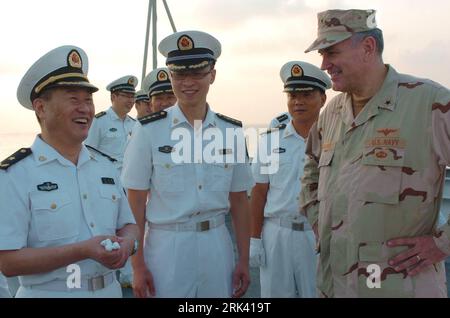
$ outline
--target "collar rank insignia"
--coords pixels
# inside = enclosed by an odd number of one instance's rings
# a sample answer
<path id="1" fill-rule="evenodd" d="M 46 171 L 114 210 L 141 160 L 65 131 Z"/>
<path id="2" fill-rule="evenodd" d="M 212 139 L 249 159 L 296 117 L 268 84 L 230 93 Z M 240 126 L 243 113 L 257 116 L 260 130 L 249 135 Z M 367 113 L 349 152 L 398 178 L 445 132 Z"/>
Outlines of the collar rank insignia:
<path id="1" fill-rule="evenodd" d="M 11 166 L 15 164 L 30 155 L 32 152 L 30 148 L 22 148 L 4 160 L 0 162 L 0 169 L 5 171 Z"/>
<path id="2" fill-rule="evenodd" d="M 227 122 L 237 126 L 242 127 L 242 122 L 238 120 L 232 118 L 221 114 L 220 113 L 216 113 L 216 116 L 221 119 Z"/>
<path id="3" fill-rule="evenodd" d="M 96 114 L 95 117 L 96 118 L 100 118 L 106 115 L 106 112 L 104 111 L 101 112 Z"/>
<path id="4" fill-rule="evenodd" d="M 53 191 L 58 189 L 58 185 L 54 183 L 50 182 L 44 182 L 43 184 L 37 185 L 37 189 L 40 191 L 44 191 L 48 192 Z"/>
<path id="5" fill-rule="evenodd" d="M 141 125 L 145 125 L 152 122 L 162 119 L 167 117 L 167 112 L 165 111 L 160 111 L 143 117 L 139 119 L 139 123 L 140 121 Z"/>
<path id="6" fill-rule="evenodd" d="M 110 128 L 109 131 L 114 132 L 118 131 L 117 130 L 116 128 Z"/>
<path id="7" fill-rule="evenodd" d="M 219 149 L 219 154 L 221 155 L 225 155 L 232 154 L 233 152 L 231 148 L 226 148 L 228 149 Z"/>
<path id="8" fill-rule="evenodd" d="M 166 154 L 171 153 L 175 151 L 175 148 L 169 145 L 166 145 L 158 148 L 159 152 L 166 153 Z"/>
<path id="9" fill-rule="evenodd" d="M 93 147 L 86 144 L 85 146 L 90 150 L 91 150 L 97 153 L 106 158 L 112 162 L 117 162 L 117 159 L 113 158 L 110 156 L 100 151 Z"/>
<path id="10" fill-rule="evenodd" d="M 270 134 L 274 132 L 276 132 L 282 129 L 285 129 L 286 128 L 286 124 L 282 123 L 284 124 L 280 124 L 275 127 L 269 129 L 265 132 L 261 133 L 264 134 Z"/>
<path id="11" fill-rule="evenodd" d="M 284 148 L 275 148 L 277 149 L 273 149 L 273 153 L 285 153 L 286 151 L 286 149 Z"/>
<path id="12" fill-rule="evenodd" d="M 114 185 L 115 183 L 114 179 L 113 178 L 103 177 L 101 179 L 103 184 L 105 184 Z"/>
<path id="13" fill-rule="evenodd" d="M 276 118 L 280 123 L 288 119 L 288 115 L 286 114 L 282 114 L 284 115 L 281 115 Z"/>

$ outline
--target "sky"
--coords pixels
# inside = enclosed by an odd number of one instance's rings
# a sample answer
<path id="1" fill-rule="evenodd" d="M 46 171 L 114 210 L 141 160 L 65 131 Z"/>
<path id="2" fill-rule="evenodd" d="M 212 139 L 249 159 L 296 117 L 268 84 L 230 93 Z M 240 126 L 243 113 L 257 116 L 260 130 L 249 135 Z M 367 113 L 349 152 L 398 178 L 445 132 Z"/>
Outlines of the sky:
<path id="1" fill-rule="evenodd" d="M 450 88 L 450 38 L 447 25 L 450 1 L 444 0 L 372 0 L 166 0 L 178 30 L 202 30 L 215 36 L 222 43 L 222 53 L 216 65 L 217 74 L 215 83 L 211 86 L 208 100 L 213 110 L 243 121 L 245 125 L 265 125 L 276 115 L 287 110 L 286 99 L 279 73 L 281 66 L 290 60 L 301 60 L 321 66 L 318 52 L 302 53 L 316 38 L 318 12 L 330 9 L 376 9 L 378 26 L 383 30 L 385 39 L 384 61 L 392 65 L 400 72 L 430 78 Z M 17 86 L 28 68 L 40 57 L 52 49 L 62 45 L 72 44 L 83 48 L 89 56 L 89 80 L 101 89 L 93 95 L 97 112 L 107 109 L 110 105 L 109 93 L 105 88 L 110 82 L 122 76 L 132 74 L 141 79 L 144 50 L 148 0 L 82 0 L 72 1 L 50 0 L 16 0 L 3 3 L 0 21 L 1 38 L 0 63 L 0 132 L 9 134 L 35 132 L 40 131 L 34 113 L 22 107 L 16 99 Z M 162 1 L 158 0 L 158 41 L 172 32 Z M 152 54 L 150 45 L 147 72 L 152 69 Z M 158 52 L 158 67 L 164 66 L 165 59 Z M 337 93 L 329 91 L 329 99 Z"/>

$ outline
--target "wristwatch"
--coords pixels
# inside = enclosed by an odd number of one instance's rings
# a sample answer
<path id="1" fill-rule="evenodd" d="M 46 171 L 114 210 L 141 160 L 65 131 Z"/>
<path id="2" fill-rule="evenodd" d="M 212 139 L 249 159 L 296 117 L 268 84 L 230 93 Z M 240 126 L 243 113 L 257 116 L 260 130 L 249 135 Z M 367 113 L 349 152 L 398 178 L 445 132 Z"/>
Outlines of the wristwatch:
<path id="1" fill-rule="evenodd" d="M 131 256 L 135 254 L 138 250 L 139 246 L 139 241 L 136 239 L 135 238 L 132 251 L 130 255 Z"/>

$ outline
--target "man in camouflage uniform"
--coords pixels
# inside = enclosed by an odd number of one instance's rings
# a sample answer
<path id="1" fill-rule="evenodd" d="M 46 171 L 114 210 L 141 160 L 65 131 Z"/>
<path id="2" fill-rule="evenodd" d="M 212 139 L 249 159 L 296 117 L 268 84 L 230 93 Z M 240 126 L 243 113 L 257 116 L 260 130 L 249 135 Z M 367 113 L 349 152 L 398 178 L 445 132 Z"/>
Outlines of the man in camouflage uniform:
<path id="1" fill-rule="evenodd" d="M 301 205 L 311 224 L 318 228 L 320 244 L 320 259 L 318 269 L 318 287 L 322 297 L 447 297 L 443 261 L 450 253 L 450 223 L 436 228 L 446 165 L 450 164 L 450 90 L 434 82 L 397 73 L 392 66 L 384 64 L 382 59 L 383 39 L 381 30 L 376 27 L 375 10 L 330 10 L 318 14 L 319 23 L 318 38 L 305 52 L 318 50 L 323 59 L 322 66 L 331 76 L 334 90 L 343 92 L 332 100 L 321 114 L 317 126 L 312 128 L 307 147 L 308 157 L 302 182 Z"/>

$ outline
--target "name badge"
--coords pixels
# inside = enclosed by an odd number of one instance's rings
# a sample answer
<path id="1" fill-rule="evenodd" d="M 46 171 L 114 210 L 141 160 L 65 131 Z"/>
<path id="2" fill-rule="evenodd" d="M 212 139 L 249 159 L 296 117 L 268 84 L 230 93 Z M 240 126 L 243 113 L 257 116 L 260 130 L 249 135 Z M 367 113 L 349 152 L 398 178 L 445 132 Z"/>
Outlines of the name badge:
<path id="1" fill-rule="evenodd" d="M 46 191 L 48 192 L 53 191 L 58 189 L 58 185 L 54 183 L 50 182 L 46 182 L 44 183 L 36 186 L 39 191 Z"/>
<path id="2" fill-rule="evenodd" d="M 114 132 L 118 131 L 117 130 L 116 128 L 110 128 L 109 131 Z"/>
<path id="3" fill-rule="evenodd" d="M 174 147 L 167 145 L 163 146 L 158 148 L 159 152 L 166 153 L 171 153 L 175 151 Z"/>
<path id="4" fill-rule="evenodd" d="M 285 153 L 286 151 L 286 149 L 284 148 L 275 148 L 277 149 L 273 149 L 273 153 Z"/>
<path id="5" fill-rule="evenodd" d="M 115 183 L 114 179 L 112 178 L 102 177 L 101 179 L 103 184 L 107 184 L 114 185 Z"/>
<path id="6" fill-rule="evenodd" d="M 219 149 L 219 154 L 221 155 L 225 155 L 232 154 L 233 152 L 231 148 L 226 148 L 228 149 Z"/>

